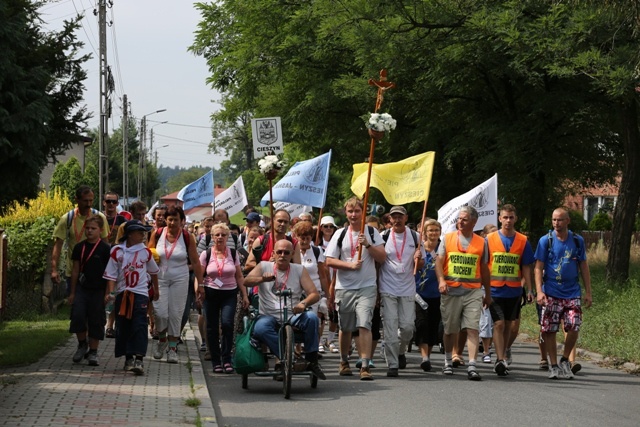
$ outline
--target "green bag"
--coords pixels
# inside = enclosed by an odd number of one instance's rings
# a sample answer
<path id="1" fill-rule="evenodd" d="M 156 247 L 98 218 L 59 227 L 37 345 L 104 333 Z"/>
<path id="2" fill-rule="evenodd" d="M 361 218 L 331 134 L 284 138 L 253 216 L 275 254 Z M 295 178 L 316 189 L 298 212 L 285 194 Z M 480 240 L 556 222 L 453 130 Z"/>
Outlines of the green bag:
<path id="1" fill-rule="evenodd" d="M 250 322 L 249 327 L 245 329 L 244 333 L 237 335 L 235 345 L 235 354 L 234 367 L 236 372 L 240 374 L 248 374 L 264 370 L 265 360 L 262 351 L 254 347 L 251 343 L 251 337 L 255 323 L 255 319 Z"/>

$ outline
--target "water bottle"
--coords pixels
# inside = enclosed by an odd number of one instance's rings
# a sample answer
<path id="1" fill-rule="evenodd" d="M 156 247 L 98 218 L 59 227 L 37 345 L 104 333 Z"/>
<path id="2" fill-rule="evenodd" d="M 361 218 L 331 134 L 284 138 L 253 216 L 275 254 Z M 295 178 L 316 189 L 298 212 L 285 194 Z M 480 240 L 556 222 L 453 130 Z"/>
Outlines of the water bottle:
<path id="1" fill-rule="evenodd" d="M 113 311 L 115 298 L 115 291 L 112 291 L 109 295 L 108 304 L 107 302 L 106 309 L 105 307 L 107 313 L 111 313 Z"/>
<path id="2" fill-rule="evenodd" d="M 418 303 L 423 310 L 427 310 L 428 308 L 428 303 L 425 301 L 423 299 L 418 293 L 416 293 L 414 298 L 416 303 Z"/>

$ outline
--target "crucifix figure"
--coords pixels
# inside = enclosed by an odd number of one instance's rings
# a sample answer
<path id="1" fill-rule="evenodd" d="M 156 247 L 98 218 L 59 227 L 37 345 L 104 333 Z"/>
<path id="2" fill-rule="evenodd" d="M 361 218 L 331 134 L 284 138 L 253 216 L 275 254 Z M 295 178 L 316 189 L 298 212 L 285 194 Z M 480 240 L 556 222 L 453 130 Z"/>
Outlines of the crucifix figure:
<path id="1" fill-rule="evenodd" d="M 384 97 L 384 92 L 389 89 L 395 88 L 395 83 L 389 82 L 387 80 L 387 72 L 385 68 L 380 71 L 380 77 L 379 82 L 373 79 L 369 79 L 368 83 L 370 86 L 374 86 L 378 88 L 375 108 L 374 113 L 378 112 L 382 104 Z"/>

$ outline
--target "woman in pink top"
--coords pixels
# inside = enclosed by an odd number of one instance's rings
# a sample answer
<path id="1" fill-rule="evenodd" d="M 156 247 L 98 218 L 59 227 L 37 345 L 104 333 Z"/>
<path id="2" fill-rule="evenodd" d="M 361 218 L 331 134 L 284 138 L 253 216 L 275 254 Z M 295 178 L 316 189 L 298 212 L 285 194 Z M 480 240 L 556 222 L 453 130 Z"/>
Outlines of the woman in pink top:
<path id="1" fill-rule="evenodd" d="M 204 303 L 206 317 L 207 333 L 206 341 L 210 352 L 214 373 L 233 373 L 234 369 L 231 363 L 231 352 L 233 341 L 234 319 L 238 289 L 241 293 L 243 308 L 248 308 L 249 302 L 246 289 L 243 285 L 244 280 L 236 251 L 226 246 L 230 231 L 226 224 L 218 223 L 213 226 L 211 230 L 212 239 L 215 243 L 213 247 L 202 252 L 200 256 L 200 263 L 204 271 L 204 283 L 199 283 L 198 294 L 198 300 Z M 221 328 L 223 337 L 218 334 Z"/>

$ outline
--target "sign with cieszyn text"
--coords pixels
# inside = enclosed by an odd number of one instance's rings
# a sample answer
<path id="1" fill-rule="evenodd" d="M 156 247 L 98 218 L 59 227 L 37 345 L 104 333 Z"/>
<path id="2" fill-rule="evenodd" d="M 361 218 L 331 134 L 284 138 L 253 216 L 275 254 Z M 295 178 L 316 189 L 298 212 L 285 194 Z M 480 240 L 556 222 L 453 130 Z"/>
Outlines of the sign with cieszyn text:
<path id="1" fill-rule="evenodd" d="M 283 143 L 281 123 L 281 117 L 271 117 L 269 118 L 260 118 L 251 120 L 252 134 L 253 140 L 254 158 L 259 159 L 269 154 L 278 154 L 283 152 Z"/>

